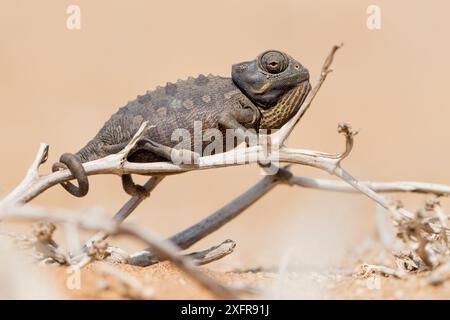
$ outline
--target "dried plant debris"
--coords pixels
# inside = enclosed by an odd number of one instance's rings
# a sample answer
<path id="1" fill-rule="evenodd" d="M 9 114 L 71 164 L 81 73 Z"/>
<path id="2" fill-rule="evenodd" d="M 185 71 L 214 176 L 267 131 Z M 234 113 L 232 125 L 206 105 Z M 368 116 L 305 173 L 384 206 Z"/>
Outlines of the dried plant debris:
<path id="1" fill-rule="evenodd" d="M 426 277 L 428 283 L 438 285 L 450 278 L 450 261 L 449 232 L 447 225 L 449 216 L 443 212 L 438 197 L 425 201 L 424 206 L 411 215 L 402 214 L 400 218 L 392 217 L 393 223 L 396 228 L 398 243 L 403 249 L 400 251 L 394 251 L 390 253 L 394 259 L 394 267 L 375 265 L 363 264 L 355 274 L 356 277 L 365 278 L 374 274 L 386 276 L 391 276 L 402 279 L 414 275 Z"/>

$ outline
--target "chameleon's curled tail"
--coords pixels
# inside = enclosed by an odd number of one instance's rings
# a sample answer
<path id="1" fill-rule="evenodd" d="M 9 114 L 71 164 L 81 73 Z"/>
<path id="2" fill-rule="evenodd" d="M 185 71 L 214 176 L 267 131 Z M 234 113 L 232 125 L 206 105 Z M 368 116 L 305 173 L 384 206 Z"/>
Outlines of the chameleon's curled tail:
<path id="1" fill-rule="evenodd" d="M 60 162 L 56 162 L 52 167 L 53 172 L 57 171 L 61 169 L 69 169 L 72 174 L 76 179 L 78 183 L 78 187 L 70 182 L 66 182 L 60 183 L 68 192 L 77 197 L 84 197 L 88 193 L 89 189 L 89 182 L 85 171 L 82 165 L 81 158 L 77 155 L 70 153 L 64 153 L 60 158 Z"/>

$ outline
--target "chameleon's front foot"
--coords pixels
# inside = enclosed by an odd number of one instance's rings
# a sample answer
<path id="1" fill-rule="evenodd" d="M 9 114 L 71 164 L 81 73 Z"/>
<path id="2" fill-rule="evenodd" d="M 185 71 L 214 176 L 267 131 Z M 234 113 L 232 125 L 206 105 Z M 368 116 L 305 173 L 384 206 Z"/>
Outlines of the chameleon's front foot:
<path id="1" fill-rule="evenodd" d="M 78 187 L 70 182 L 64 182 L 60 184 L 71 194 L 77 197 L 84 197 L 88 193 L 89 189 L 89 182 L 85 171 L 82 165 L 80 157 L 74 154 L 68 153 L 64 153 L 60 158 L 59 162 L 53 164 L 52 169 L 53 172 L 57 171 L 61 169 L 69 169 L 69 170 L 78 182 Z"/>

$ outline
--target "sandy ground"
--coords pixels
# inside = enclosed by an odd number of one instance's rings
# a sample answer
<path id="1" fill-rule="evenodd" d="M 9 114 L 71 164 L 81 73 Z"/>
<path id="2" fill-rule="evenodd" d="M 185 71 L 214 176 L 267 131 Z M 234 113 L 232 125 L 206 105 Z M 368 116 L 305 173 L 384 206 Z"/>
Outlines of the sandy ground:
<path id="1" fill-rule="evenodd" d="M 266 270 L 262 267 L 244 270 L 238 270 L 227 267 L 226 257 L 219 268 L 216 262 L 199 268 L 204 272 L 221 283 L 236 290 L 242 299 L 408 299 L 450 299 L 450 281 L 438 286 L 427 284 L 427 273 L 412 275 L 406 279 L 399 279 L 377 275 L 362 278 L 356 275 L 362 262 L 374 263 L 390 260 L 387 251 L 381 251 L 375 243 L 373 247 L 365 252 L 362 257 L 353 252 L 343 260 L 340 267 L 335 266 L 327 269 L 294 271 L 290 268 L 283 270 Z M 163 262 L 147 267 L 141 267 L 119 264 L 103 261 L 97 261 L 87 265 L 78 275 L 64 267 L 53 265 L 29 266 L 30 273 L 23 273 L 25 279 L 20 279 L 16 276 L 23 266 L 14 271 L 10 279 L 16 279 L 10 286 L 20 288 L 20 282 L 27 282 L 22 289 L 40 292 L 30 298 L 96 299 L 215 299 L 212 294 L 200 286 L 170 262 Z M 128 281 L 139 282 L 139 290 L 127 285 L 116 276 L 102 272 L 102 267 L 106 264 L 127 277 Z M 16 290 L 8 298 L 18 298 L 21 293 Z M 33 273 L 30 281 L 25 278 Z M 34 283 L 37 278 L 42 283 Z"/>
<path id="2" fill-rule="evenodd" d="M 286 272 L 281 278 L 277 273 L 269 272 L 216 272 L 202 266 L 202 270 L 222 283 L 237 288 L 246 288 L 251 291 L 241 291 L 241 297 L 245 299 L 374 299 L 450 299 L 450 282 L 437 287 L 425 284 L 425 277 L 413 277 L 407 280 L 402 280 L 380 276 L 372 276 L 366 279 L 357 279 L 352 273 L 339 270 L 332 272 Z M 57 280 L 61 291 L 66 299 L 128 299 L 132 298 L 171 299 L 212 299 L 212 295 L 194 283 L 170 263 L 166 262 L 144 268 L 121 265 L 113 265 L 118 269 L 141 280 L 152 294 L 147 297 L 133 295 L 133 292 L 125 288 L 115 279 L 110 276 L 104 276 L 96 268 L 99 262 L 87 266 L 82 272 L 82 281 L 80 290 L 69 290 L 65 285 L 67 274 L 63 268 L 58 267 L 50 272 L 57 275 Z"/>

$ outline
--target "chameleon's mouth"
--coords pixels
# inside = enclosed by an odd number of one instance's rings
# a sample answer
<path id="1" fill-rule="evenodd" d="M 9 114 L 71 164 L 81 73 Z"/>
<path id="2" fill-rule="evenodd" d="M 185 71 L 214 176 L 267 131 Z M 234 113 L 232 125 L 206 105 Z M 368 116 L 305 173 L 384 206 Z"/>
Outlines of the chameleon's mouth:
<path id="1" fill-rule="evenodd" d="M 298 75 L 298 74 L 287 77 L 282 80 L 283 84 L 286 88 L 291 88 L 283 94 L 280 94 L 276 100 L 273 104 L 263 104 L 259 105 L 260 108 L 266 110 L 272 108 L 287 97 L 291 92 L 296 92 L 300 95 L 306 92 L 308 94 L 310 85 L 309 80 L 309 73 Z M 270 89 L 273 83 L 279 86 L 279 83 L 275 83 L 272 81 L 267 81 L 259 90 L 255 90 L 255 94 L 264 95 L 265 92 Z M 285 103 L 294 103 L 294 100 L 285 101 Z"/>
<path id="2" fill-rule="evenodd" d="M 232 66 L 232 80 L 237 87 L 257 106 L 261 109 L 270 109 L 280 101 L 280 99 L 293 89 L 298 87 L 304 83 L 309 83 L 309 73 L 307 69 L 302 66 L 299 62 L 292 58 L 288 59 L 286 55 L 282 55 L 277 51 L 262 62 L 259 57 L 255 60 L 242 62 Z"/>

